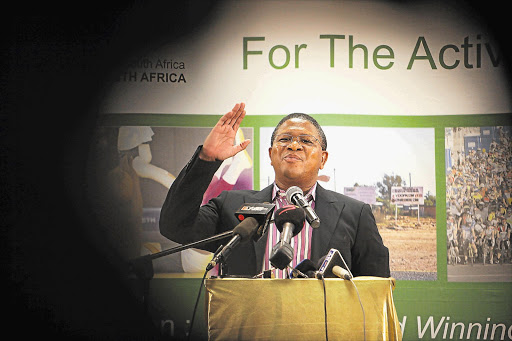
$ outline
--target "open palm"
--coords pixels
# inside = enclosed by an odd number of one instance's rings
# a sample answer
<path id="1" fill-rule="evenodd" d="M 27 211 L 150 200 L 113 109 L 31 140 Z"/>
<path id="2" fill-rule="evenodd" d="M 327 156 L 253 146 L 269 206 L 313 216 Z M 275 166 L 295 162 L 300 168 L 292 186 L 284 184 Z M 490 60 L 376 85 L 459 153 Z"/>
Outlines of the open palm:
<path id="1" fill-rule="evenodd" d="M 204 141 L 200 156 L 203 160 L 213 161 L 215 160 L 222 161 L 235 155 L 246 148 L 250 142 L 250 140 L 246 140 L 237 145 L 234 144 L 236 133 L 246 113 L 244 103 L 240 103 L 235 105 L 231 111 L 222 116 Z"/>

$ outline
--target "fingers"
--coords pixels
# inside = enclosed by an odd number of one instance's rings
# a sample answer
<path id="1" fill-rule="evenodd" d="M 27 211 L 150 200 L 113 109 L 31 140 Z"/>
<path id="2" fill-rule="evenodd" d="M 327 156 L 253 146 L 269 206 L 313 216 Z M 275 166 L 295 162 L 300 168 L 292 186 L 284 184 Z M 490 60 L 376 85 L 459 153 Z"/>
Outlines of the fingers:
<path id="1" fill-rule="evenodd" d="M 231 112 L 232 114 L 229 121 L 226 121 L 226 124 L 233 126 L 233 128 L 235 131 L 237 127 L 236 125 L 238 121 L 238 126 L 245 115 L 245 105 L 244 103 L 240 103 L 235 105 Z"/>
<path id="2" fill-rule="evenodd" d="M 244 109 L 245 109 L 245 103 L 237 103 L 230 112 L 226 113 L 219 121 L 220 126 L 221 125 L 227 125 L 232 126 L 234 130 L 236 130 L 240 124 L 240 123 L 245 116 L 246 113 Z"/>
<path id="3" fill-rule="evenodd" d="M 243 140 L 239 145 L 235 146 L 236 151 L 235 154 L 239 153 L 241 151 L 245 150 L 249 144 L 250 144 L 251 140 Z"/>
<path id="4" fill-rule="evenodd" d="M 234 122 L 233 128 L 236 132 L 237 131 L 240 125 L 246 114 L 246 112 L 244 109 L 237 117 L 235 121 Z"/>

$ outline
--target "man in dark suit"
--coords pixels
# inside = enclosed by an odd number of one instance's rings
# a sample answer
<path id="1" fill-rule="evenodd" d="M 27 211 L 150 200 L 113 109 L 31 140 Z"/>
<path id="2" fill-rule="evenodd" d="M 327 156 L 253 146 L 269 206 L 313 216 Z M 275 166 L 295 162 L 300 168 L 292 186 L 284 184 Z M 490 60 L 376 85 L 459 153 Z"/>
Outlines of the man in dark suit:
<path id="1" fill-rule="evenodd" d="M 249 145 L 250 139 L 234 145 L 235 134 L 246 113 L 245 106 L 242 102 L 221 118 L 172 185 L 161 210 L 160 231 L 167 238 L 183 244 L 194 242 L 233 229 L 239 222 L 233 213 L 245 203 L 275 202 L 278 208 L 279 191 L 285 191 L 292 186 L 298 186 L 313 199 L 312 204 L 321 222 L 318 228 L 312 229 L 307 222 L 295 243 L 294 265 L 307 258 L 315 263 L 333 247 L 340 251 L 354 276 L 373 276 L 390 277 L 388 249 L 384 246 L 369 205 L 321 187 L 317 182 L 318 173 L 324 166 L 328 158 L 327 143 L 323 130 L 311 116 L 303 114 L 291 114 L 281 120 L 273 132 L 269 154 L 275 173 L 275 183 L 260 191 L 248 190 L 225 191 L 201 207 L 201 200 L 215 172 L 224 160 L 244 150 Z M 272 268 L 268 260 L 273 244 L 277 244 L 275 226 L 271 226 L 259 240 L 242 243 L 235 248 L 226 262 L 229 274 L 252 276 Z M 206 250 L 214 252 L 223 241 L 203 245 Z"/>

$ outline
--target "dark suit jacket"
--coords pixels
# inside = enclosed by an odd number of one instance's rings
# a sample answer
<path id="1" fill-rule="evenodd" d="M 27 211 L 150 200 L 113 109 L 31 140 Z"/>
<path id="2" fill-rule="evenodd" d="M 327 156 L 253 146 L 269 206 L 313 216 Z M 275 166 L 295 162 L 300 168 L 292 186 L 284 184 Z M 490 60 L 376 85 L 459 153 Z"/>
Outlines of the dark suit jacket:
<path id="1" fill-rule="evenodd" d="M 162 235 L 176 242 L 187 244 L 233 229 L 239 222 L 234 213 L 245 203 L 254 203 L 271 202 L 272 185 L 260 191 L 248 190 L 225 191 L 200 208 L 202 197 L 221 162 L 205 162 L 198 157 L 199 147 L 195 154 L 173 183 L 161 210 L 160 229 Z M 315 210 L 321 221 L 319 228 L 312 230 L 311 260 L 316 264 L 332 247 L 340 251 L 354 276 L 373 276 L 390 277 L 388 249 L 384 246 L 369 205 L 317 185 Z M 255 275 L 261 271 L 267 237 L 266 233 L 257 242 L 251 241 L 238 245 L 227 259 L 227 268 L 230 275 Z M 227 240 L 204 244 L 204 249 L 213 252 Z"/>

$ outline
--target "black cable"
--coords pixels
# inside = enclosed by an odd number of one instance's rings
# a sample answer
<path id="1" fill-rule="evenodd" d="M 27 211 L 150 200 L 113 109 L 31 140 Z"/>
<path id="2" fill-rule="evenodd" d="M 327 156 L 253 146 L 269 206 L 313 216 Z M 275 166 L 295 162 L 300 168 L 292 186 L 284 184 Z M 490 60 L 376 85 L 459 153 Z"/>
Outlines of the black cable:
<path id="1" fill-rule="evenodd" d="M 327 309 L 326 290 L 324 277 L 325 276 L 321 275 L 322 285 L 323 283 L 324 303 L 324 315 L 325 327 L 326 341 L 328 341 L 328 332 L 327 313 Z M 359 301 L 363 316 L 363 333 L 364 337 L 363 340 L 366 340 L 366 321 L 364 308 L 358 291 L 357 287 L 353 281 L 352 282 L 352 278 L 350 281 L 354 287 Z"/>
<path id="2" fill-rule="evenodd" d="M 194 308 L 192 317 L 188 332 L 187 339 L 188 340 L 190 340 L 190 338 L 192 330 L 196 312 L 202 288 L 204 284 L 205 279 L 209 271 L 210 270 L 206 270 L 201 281 L 201 282 L 198 294 Z M 213 255 L 212 259 L 214 259 L 217 255 L 222 250 L 223 246 L 224 245 L 220 245 Z M 222 264 L 219 264 L 219 268 L 220 268 Z"/>
<path id="3" fill-rule="evenodd" d="M 199 300 L 201 295 L 201 291 L 204 284 L 205 279 L 208 272 L 206 270 L 201 281 L 201 283 L 199 291 L 194 308 L 192 317 L 188 332 L 187 340 L 190 340 L 191 335 L 194 321 L 197 308 Z"/>
<path id="4" fill-rule="evenodd" d="M 324 313 L 325 329 L 326 341 L 328 341 L 328 331 L 327 314 L 327 310 L 326 303 L 327 305 L 326 296 L 326 292 L 324 276 L 322 275 L 321 274 L 321 278 L 323 286 L 324 300 Z"/>

